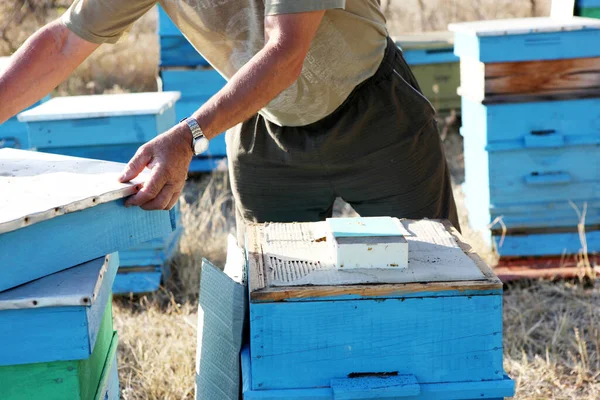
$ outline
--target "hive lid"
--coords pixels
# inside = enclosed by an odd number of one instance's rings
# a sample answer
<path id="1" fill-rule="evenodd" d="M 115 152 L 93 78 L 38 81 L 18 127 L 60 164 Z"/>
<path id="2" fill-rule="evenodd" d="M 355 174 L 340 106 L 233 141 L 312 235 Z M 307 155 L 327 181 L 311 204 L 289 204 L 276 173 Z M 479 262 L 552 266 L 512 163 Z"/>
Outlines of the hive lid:
<path id="1" fill-rule="evenodd" d="M 0 293 L 0 310 L 36 308 L 68 306 L 92 306 L 95 302 L 101 287 L 105 274 L 112 268 L 116 269 L 118 265 L 118 256 L 116 253 L 105 257 L 99 258 L 36 280 L 18 287 Z"/>
<path id="2" fill-rule="evenodd" d="M 2 71 L 7 67 L 9 63 L 10 57 L 0 57 L 0 71 Z"/>
<path id="3" fill-rule="evenodd" d="M 404 269 L 378 270 L 338 270 L 329 260 L 329 245 L 322 240 L 328 227 L 325 222 L 308 223 L 253 225 L 247 231 L 247 245 L 249 268 L 250 298 L 257 301 L 274 301 L 290 298 L 299 298 L 368 293 L 372 295 L 401 291 L 420 292 L 474 288 L 478 289 L 501 288 L 501 283 L 493 273 L 462 239 L 459 233 L 447 222 L 428 220 L 401 220 L 407 233 L 405 237 L 408 242 L 408 267 Z"/>
<path id="4" fill-rule="evenodd" d="M 129 196 L 137 191 L 137 185 L 144 181 L 147 175 L 144 173 L 131 183 L 119 183 L 118 178 L 124 167 L 121 163 L 102 161 L 7 148 L 0 150 L 0 234 L 15 230 L 71 212 L 78 211 Z"/>
<path id="5" fill-rule="evenodd" d="M 448 29 L 453 32 L 471 34 L 481 37 L 486 36 L 518 35 L 536 33 L 548 33 L 589 29 L 600 29 L 600 20 L 596 19 L 579 17 L 566 18 L 536 17 L 532 18 L 504 19 L 479 21 L 449 24 Z"/>
<path id="6" fill-rule="evenodd" d="M 18 119 L 22 122 L 49 121 L 124 116 L 161 114 L 166 109 L 173 106 L 180 97 L 180 92 L 149 92 L 145 93 L 108 94 L 98 95 L 56 97 L 38 106 L 19 114 Z"/>
<path id="7" fill-rule="evenodd" d="M 454 34 L 449 31 L 435 31 L 433 32 L 428 32 L 407 34 L 394 36 L 392 38 L 393 41 L 404 50 L 423 49 L 446 48 L 453 47 L 454 39 Z"/>

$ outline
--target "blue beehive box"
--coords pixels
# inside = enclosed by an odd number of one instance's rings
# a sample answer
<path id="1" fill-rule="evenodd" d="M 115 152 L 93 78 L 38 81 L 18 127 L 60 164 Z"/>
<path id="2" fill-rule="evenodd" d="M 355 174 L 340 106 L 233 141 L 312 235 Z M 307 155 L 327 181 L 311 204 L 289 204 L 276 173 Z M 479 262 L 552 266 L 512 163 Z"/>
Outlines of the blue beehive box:
<path id="1" fill-rule="evenodd" d="M 176 114 L 178 121 L 191 115 L 216 93 L 226 84 L 226 80 L 214 69 L 163 69 L 161 75 L 163 89 L 169 91 L 177 91 L 181 93 L 181 99 L 177 102 Z M 200 156 L 195 157 L 189 170 L 195 172 L 211 171 L 216 168 L 226 155 L 225 135 L 221 134 L 211 140 L 208 151 Z"/>
<path id="2" fill-rule="evenodd" d="M 158 16 L 158 31 L 160 46 L 160 61 L 159 66 L 164 67 L 185 67 L 208 66 L 208 63 L 198 52 L 185 37 L 169 17 L 162 7 L 158 6 L 159 13 Z"/>
<path id="3" fill-rule="evenodd" d="M 123 164 L 36 152 L 11 149 L 0 149 L 0 156 L 0 193 L 8 194 L 0 197 L 0 266 L 0 291 L 5 290 L 121 249 L 128 248 L 156 238 L 169 235 L 176 227 L 176 221 L 169 211 L 145 211 L 137 207 L 125 208 L 123 198 L 133 194 L 148 175 L 144 173 L 132 183 L 122 184 L 117 181 L 123 168 Z"/>
<path id="4" fill-rule="evenodd" d="M 494 245 L 501 256 L 538 256 L 580 252 L 582 245 L 577 225 L 581 222 L 576 209 L 586 209 L 587 250 L 592 252 L 600 250 L 600 231 L 594 228 L 600 220 L 600 192 L 596 189 L 600 176 L 600 129 L 597 124 L 594 110 L 600 104 L 597 98 L 578 98 L 567 87 L 555 96 L 524 92 L 507 100 L 488 98 L 478 102 L 469 85 L 474 77 L 467 75 L 463 77 L 467 87 L 462 98 L 462 134 L 464 138 L 465 172 L 464 190 L 471 225 L 487 234 L 485 238 Z M 575 44 L 595 40 L 600 32 L 600 21 L 581 18 L 565 19 L 527 18 L 525 19 L 488 21 L 450 25 L 450 29 L 455 31 L 455 51 L 461 58 L 461 63 L 474 61 L 496 65 L 503 62 L 542 60 L 540 66 L 565 58 L 598 57 L 600 52 Z M 561 76 L 559 64 L 553 64 L 556 75 Z"/>
<path id="5" fill-rule="evenodd" d="M 241 354 L 244 399 L 350 399 L 400 398 L 421 399 L 499 399 L 514 395 L 514 382 L 504 374 L 502 363 L 502 284 L 448 222 L 402 220 L 404 235 L 408 242 L 409 262 L 407 269 L 337 270 L 331 261 L 331 247 L 323 238 L 327 229 L 326 222 L 309 223 L 252 225 L 247 231 L 246 244 L 249 298 L 249 344 Z M 204 310 L 204 335 L 210 334 L 209 320 Z"/>
<path id="6" fill-rule="evenodd" d="M 46 399 L 75 399 L 79 400 L 98 399 L 115 400 L 119 398 L 119 385 L 116 373 L 116 357 L 117 337 L 113 330 L 111 289 L 118 267 L 118 257 L 115 253 L 82 264 L 0 293 L 0 339 L 5 343 L 11 343 L 0 354 L 0 383 L 3 399 L 13 400 Z"/>

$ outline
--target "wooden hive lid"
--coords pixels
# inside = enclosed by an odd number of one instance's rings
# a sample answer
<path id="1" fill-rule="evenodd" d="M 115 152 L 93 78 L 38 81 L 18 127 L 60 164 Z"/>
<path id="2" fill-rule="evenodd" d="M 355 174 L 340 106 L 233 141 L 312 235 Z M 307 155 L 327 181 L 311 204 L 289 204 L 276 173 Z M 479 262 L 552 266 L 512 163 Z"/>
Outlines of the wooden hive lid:
<path id="1" fill-rule="evenodd" d="M 0 150 L 0 234 L 12 231 L 68 213 L 78 211 L 123 198 L 135 193 L 147 175 L 145 173 L 130 183 L 119 183 L 118 178 L 125 164 L 44 153 L 6 148 Z"/>
<path id="2" fill-rule="evenodd" d="M 56 97 L 38 106 L 19 114 L 18 119 L 23 122 L 50 121 L 110 117 L 141 115 L 155 115 L 160 114 L 168 108 L 172 107 L 181 96 L 180 92 L 150 92 L 146 93 L 107 94 L 99 95 L 73 96 Z"/>
<path id="3" fill-rule="evenodd" d="M 71 268 L 58 272 L 6 291 L 0 292 L 0 310 L 22 309 L 67 306 L 82 306 L 91 307 L 97 299 L 105 275 L 113 264 L 118 264 L 118 259 L 111 259 L 118 256 L 114 254 L 87 262 Z"/>
<path id="4" fill-rule="evenodd" d="M 403 293 L 432 292 L 474 290 L 500 290 L 503 284 L 463 239 L 456 229 L 448 221 L 418 220 L 402 220 L 409 249 L 409 263 L 407 269 L 377 270 L 338 270 L 329 260 L 329 247 L 325 240 L 327 227 L 325 222 L 307 223 L 252 225 L 248 226 L 246 244 L 248 256 L 248 268 L 250 297 L 252 301 L 280 301 L 288 299 L 306 299 L 322 297 L 353 296 L 375 297 Z"/>
<path id="5" fill-rule="evenodd" d="M 10 58 L 10 57 L 5 56 L 7 57 L 0 57 L 0 71 L 3 71 L 8 66 Z"/>
<path id="6" fill-rule="evenodd" d="M 484 36 L 493 36 L 516 35 L 538 33 L 549 33 L 590 29 L 600 29 L 600 20 L 596 19 L 579 17 L 563 18 L 541 17 L 535 17 L 531 18 L 505 19 L 479 21 L 449 24 L 448 29 L 453 32 L 471 34 L 481 37 Z"/>
<path id="7" fill-rule="evenodd" d="M 449 31 L 432 31 L 434 32 L 413 33 L 394 36 L 391 39 L 404 50 L 429 49 L 452 48 L 454 41 L 454 34 Z"/>

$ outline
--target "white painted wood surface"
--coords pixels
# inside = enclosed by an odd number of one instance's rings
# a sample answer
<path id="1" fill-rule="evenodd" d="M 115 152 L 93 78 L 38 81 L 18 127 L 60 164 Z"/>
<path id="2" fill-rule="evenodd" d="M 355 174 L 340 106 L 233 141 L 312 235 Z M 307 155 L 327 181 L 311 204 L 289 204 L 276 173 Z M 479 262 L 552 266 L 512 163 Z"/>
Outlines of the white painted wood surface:
<path id="1" fill-rule="evenodd" d="M 575 0 L 552 0 L 551 5 L 551 9 L 550 16 L 553 18 L 572 18 L 574 13 Z"/>
<path id="2" fill-rule="evenodd" d="M 588 29 L 600 29 L 600 20 L 596 19 L 579 17 L 567 18 L 538 17 L 536 18 L 504 19 L 467 22 L 450 24 L 448 27 L 449 31 L 472 34 L 478 36 L 491 36 L 514 35 L 534 33 L 546 33 L 577 30 Z"/>
<path id="3" fill-rule="evenodd" d="M 392 36 L 392 40 L 396 43 L 401 46 L 403 50 L 420 49 L 437 48 L 447 46 L 449 47 L 453 45 L 454 41 L 454 36 L 452 32 L 448 31 L 435 31 L 429 32 L 415 33 Z"/>
<path id="4" fill-rule="evenodd" d="M 2 71 L 7 67 L 9 63 L 10 57 L 0 57 L 0 71 Z"/>
<path id="5" fill-rule="evenodd" d="M 483 280 L 487 278 L 468 255 L 467 256 L 441 222 L 428 220 L 409 221 L 402 220 L 406 233 L 405 237 L 408 242 L 408 267 L 403 269 L 338 270 L 330 257 L 330 250 L 326 241 L 318 240 L 326 236 L 328 228 L 326 222 L 287 224 L 269 224 L 265 227 L 262 242 L 262 250 L 264 262 L 264 275 L 266 279 L 266 287 L 305 286 L 309 285 L 328 286 L 370 284 L 430 282 L 454 282 Z"/>
<path id="6" fill-rule="evenodd" d="M 95 301 L 98 294 L 111 257 L 119 257 L 115 254 L 93 260 L 39 279 L 18 287 L 0 293 L 0 310 L 37 308 L 67 306 L 91 306 Z"/>
<path id="7" fill-rule="evenodd" d="M 147 171 L 130 183 L 119 183 L 118 178 L 126 164 L 13 149 L 0 149 L 0 234 L 18 229 L 68 213 L 78 211 L 123 198 L 135 193 L 147 176 Z"/>
<path id="8" fill-rule="evenodd" d="M 56 97 L 39 106 L 18 114 L 19 121 L 26 122 L 64 120 L 107 117 L 160 114 L 166 109 L 173 106 L 180 97 L 180 92 L 149 92 L 145 93 L 110 94 L 100 95 L 74 96 Z"/>

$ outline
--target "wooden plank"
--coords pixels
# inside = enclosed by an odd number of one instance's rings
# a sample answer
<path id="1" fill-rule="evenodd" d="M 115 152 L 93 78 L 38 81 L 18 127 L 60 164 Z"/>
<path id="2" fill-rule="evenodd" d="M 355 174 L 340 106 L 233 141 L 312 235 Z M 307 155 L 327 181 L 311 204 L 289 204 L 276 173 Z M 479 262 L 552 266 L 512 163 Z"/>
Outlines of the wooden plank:
<path id="1" fill-rule="evenodd" d="M 522 97 L 533 99 L 543 96 L 563 96 L 574 92 L 580 95 L 587 93 L 594 94 L 600 93 L 600 57 L 584 58 L 534 61 L 497 63 L 485 64 L 477 61 L 463 59 L 460 64 L 461 82 L 461 95 L 475 101 L 494 102 L 516 97 Z"/>
<path id="2" fill-rule="evenodd" d="M 114 256 L 103 273 L 101 286 L 92 302 L 90 297 L 87 304 L 57 305 L 76 302 L 59 300 L 52 296 L 14 297 L 12 302 L 6 296 L 3 303 L 4 309 L 0 311 L 0 341 L 13 344 L 0 353 L 0 365 L 17 365 L 30 363 L 75 360 L 88 358 L 93 352 L 104 319 L 111 309 L 111 290 L 119 261 Z M 25 285 L 16 289 L 16 293 L 22 293 L 21 289 L 29 285 Z M 39 297 L 40 303 L 34 303 Z M 50 279 L 53 283 L 58 280 Z M 28 305 L 27 299 L 32 300 Z M 74 286 L 71 280 L 70 286 Z M 76 300 L 76 296 L 70 296 Z"/>
<path id="3" fill-rule="evenodd" d="M 395 281 L 389 282 L 390 276 L 386 275 L 385 279 L 377 281 L 377 284 L 345 284 L 338 282 L 334 284 L 287 286 L 274 286 L 270 280 L 269 273 L 273 273 L 267 261 L 268 253 L 264 245 L 265 228 L 260 225 L 249 225 L 247 232 L 247 243 L 246 247 L 248 263 L 250 299 L 255 302 L 309 300 L 317 298 L 328 298 L 362 296 L 367 297 L 384 297 L 388 296 L 401 297 L 421 292 L 442 296 L 449 292 L 460 290 L 483 291 L 501 289 L 501 282 L 491 274 L 489 268 L 481 265 L 482 261 L 471 254 L 461 238 L 449 231 L 447 240 L 448 244 L 454 243 L 464 258 L 462 265 L 472 265 L 475 272 L 468 274 L 479 279 L 440 279 L 436 283 L 435 278 L 426 279 L 424 274 L 431 277 L 436 275 L 420 268 L 416 276 L 413 267 L 418 264 L 414 254 L 418 248 L 415 240 L 419 240 L 418 234 L 409 240 L 409 258 L 412 264 L 409 277 L 391 277 Z M 322 251 L 318 251 L 315 246 L 328 246 L 322 243 L 310 243 L 311 260 L 323 259 L 327 256 Z M 413 236 L 418 231 L 416 221 L 402 220 L 407 227 Z M 434 271 L 445 266 L 437 260 L 429 265 L 424 264 L 424 268 Z M 280 249 L 270 252 L 282 255 L 284 250 Z M 395 275 L 406 274 L 407 272 L 393 271 Z M 348 271 L 344 271 L 344 279 L 348 279 Z M 412 257 L 410 240 L 413 240 L 412 251 Z M 447 270 L 445 274 L 439 276 L 449 276 Z M 291 256 L 288 251 L 286 259 Z M 302 272 L 296 272 L 299 277 Z"/>
<path id="4" fill-rule="evenodd" d="M 29 364 L 4 366 L 0 367 L 0 384 L 3 400 L 29 400 L 34 399 L 55 400 L 87 400 L 92 399 L 97 390 L 102 371 L 113 341 L 112 318 L 112 313 L 108 312 L 105 316 L 101 329 L 101 333 L 94 349 L 92 356 L 83 360 L 74 360 L 51 362 L 41 362 Z"/>
<path id="5" fill-rule="evenodd" d="M 227 271 L 236 271 L 231 278 L 204 259 L 202 269 L 198 315 L 198 332 L 196 362 L 196 400 L 202 400 L 209 399 L 238 400 L 240 391 L 240 363 L 239 354 L 241 350 L 248 298 L 245 286 L 235 280 L 242 279 L 243 265 L 238 265 L 235 270 L 230 267 Z"/>
<path id="6" fill-rule="evenodd" d="M 139 186 L 148 175 L 144 174 L 133 183 L 119 183 L 118 178 L 124 167 L 123 164 L 11 149 L 0 149 L 0 193 L 11 193 L 0 198 L 0 234 L 18 229 L 68 213 L 82 210 L 129 196 L 139 190 Z"/>
<path id="7" fill-rule="evenodd" d="M 22 122 L 47 121 L 98 118 L 138 115 L 154 115 L 159 114 L 172 107 L 180 97 L 180 92 L 150 92 L 146 93 L 136 93 L 112 94 L 56 97 L 37 107 L 19 114 L 18 118 Z"/>
<path id="8" fill-rule="evenodd" d="M 163 272 L 161 267 L 150 267 L 152 271 L 131 271 L 121 272 L 123 269 L 117 274 L 113 287 L 113 291 L 116 295 L 133 293 L 137 294 L 146 293 L 157 291 L 160 287 Z"/>
<path id="9" fill-rule="evenodd" d="M 501 380 L 504 375 L 502 367 L 502 297 L 498 295 L 435 298 L 414 298 L 402 300 L 364 300 L 250 304 L 250 345 L 252 352 L 252 386 L 254 390 L 307 388 L 329 386 L 330 379 L 363 373 L 392 373 L 415 375 L 420 383 L 456 382 L 490 380 Z"/>
<path id="10" fill-rule="evenodd" d="M 576 17 L 567 19 L 546 17 L 533 17 L 529 18 L 503 19 L 455 23 L 448 25 L 448 29 L 453 32 L 467 33 L 481 37 L 486 36 L 520 35 L 532 33 L 547 33 L 589 29 L 600 29 L 600 21 L 587 18 Z"/>
<path id="11" fill-rule="evenodd" d="M 100 367 L 100 375 L 98 379 L 98 384 L 93 393 L 95 393 L 93 400 L 104 400 L 110 395 L 109 400 L 118 400 L 118 397 L 115 397 L 114 378 L 115 374 L 117 374 L 116 391 L 118 394 L 118 382 L 117 359 L 118 334 L 115 330 L 113 334 L 108 351 L 104 359 L 97 360 Z M 83 374 L 87 373 L 81 368 L 80 375 L 83 379 Z"/>

